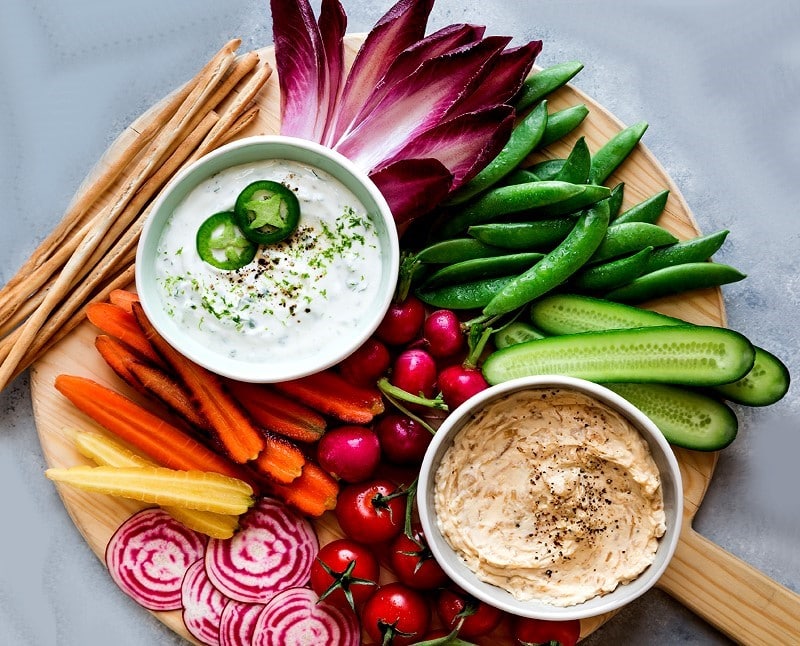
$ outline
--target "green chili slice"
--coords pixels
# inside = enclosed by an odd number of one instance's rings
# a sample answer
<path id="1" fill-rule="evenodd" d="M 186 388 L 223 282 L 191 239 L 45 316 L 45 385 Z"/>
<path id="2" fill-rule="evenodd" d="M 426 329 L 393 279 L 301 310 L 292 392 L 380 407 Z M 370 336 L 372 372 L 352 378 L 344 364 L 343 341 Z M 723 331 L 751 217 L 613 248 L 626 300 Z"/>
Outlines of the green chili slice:
<path id="1" fill-rule="evenodd" d="M 243 189 L 237 198 L 234 209 L 236 223 L 248 239 L 259 244 L 272 244 L 280 241 L 291 235 L 298 225 L 300 210 L 299 203 L 293 191 L 284 185 L 274 181 L 260 180 L 250 184 Z"/>
<path id="2" fill-rule="evenodd" d="M 256 255 L 257 245 L 245 237 L 235 221 L 233 212 L 227 211 L 214 214 L 204 221 L 196 233 L 196 245 L 198 253 L 203 261 L 217 268 L 225 270 L 236 270 L 250 263 Z"/>

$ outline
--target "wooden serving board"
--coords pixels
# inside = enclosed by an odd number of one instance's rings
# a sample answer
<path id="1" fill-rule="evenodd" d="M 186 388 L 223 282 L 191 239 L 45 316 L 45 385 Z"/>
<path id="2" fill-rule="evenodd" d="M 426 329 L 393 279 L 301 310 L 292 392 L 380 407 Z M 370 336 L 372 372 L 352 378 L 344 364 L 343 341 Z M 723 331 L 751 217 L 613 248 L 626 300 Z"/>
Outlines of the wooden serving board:
<path id="1" fill-rule="evenodd" d="M 684 527 L 675 558 L 657 585 L 738 642 L 753 644 L 800 643 L 800 597 L 696 533 L 691 525 L 713 474 L 718 454 L 677 450 L 683 478 L 685 499 Z M 97 428 L 53 388 L 54 377 L 62 373 L 84 375 L 111 386 L 140 401 L 139 396 L 122 384 L 93 349 L 96 330 L 85 322 L 31 367 L 31 383 L 35 420 L 47 465 L 61 468 L 88 462 L 75 451 L 69 429 Z M 700 234 L 699 228 L 675 185 L 651 153 L 642 145 L 606 183 L 610 186 L 625 181 L 625 208 L 667 187 L 671 195 L 660 223 L 683 239 Z M 102 560 L 108 539 L 125 518 L 144 505 L 102 495 L 86 493 L 66 486 L 59 486 L 59 492 L 70 516 L 94 553 Z M 541 154 L 547 157 L 565 156 L 578 136 L 584 136 L 591 151 L 595 151 L 623 126 L 609 112 L 570 85 L 549 96 L 550 112 L 583 102 L 591 109 L 588 117 L 579 129 Z M 660 312 L 700 324 L 725 325 L 725 313 L 720 289 L 709 289 L 648 304 Z M 242 136 L 279 132 L 279 84 L 275 72 L 257 98 L 261 109 L 257 120 Z M 332 513 L 315 522 L 323 544 L 340 535 Z M 184 628 L 179 612 L 153 613 L 172 630 L 197 644 Z M 116 145 L 130 137 L 135 137 L 149 118 L 149 112 L 132 125 L 109 150 L 104 160 L 113 159 Z M 586 636 L 608 619 L 608 615 L 582 621 L 582 636 Z M 347 39 L 347 53 L 351 61 L 363 37 L 354 34 Z M 274 66 L 273 50 L 269 48 L 259 51 L 262 58 Z M 490 640 L 494 645 L 508 636 L 502 630 Z"/>

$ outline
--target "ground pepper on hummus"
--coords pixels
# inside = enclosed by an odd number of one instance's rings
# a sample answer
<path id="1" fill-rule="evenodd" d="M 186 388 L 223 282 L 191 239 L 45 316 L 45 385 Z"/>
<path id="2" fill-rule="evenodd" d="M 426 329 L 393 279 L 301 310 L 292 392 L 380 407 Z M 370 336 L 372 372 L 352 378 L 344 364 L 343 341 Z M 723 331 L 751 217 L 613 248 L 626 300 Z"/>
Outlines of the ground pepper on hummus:
<path id="1" fill-rule="evenodd" d="M 520 600 L 537 600 L 557 606 L 573 605 L 614 590 L 619 584 L 633 580 L 653 562 L 659 539 L 665 532 L 665 517 L 659 473 L 644 439 L 626 418 L 598 400 L 574 390 L 545 388 L 515 392 L 486 405 L 457 434 L 453 444 L 445 453 L 435 475 L 435 505 L 439 528 L 446 540 L 481 580 L 501 587 Z"/>

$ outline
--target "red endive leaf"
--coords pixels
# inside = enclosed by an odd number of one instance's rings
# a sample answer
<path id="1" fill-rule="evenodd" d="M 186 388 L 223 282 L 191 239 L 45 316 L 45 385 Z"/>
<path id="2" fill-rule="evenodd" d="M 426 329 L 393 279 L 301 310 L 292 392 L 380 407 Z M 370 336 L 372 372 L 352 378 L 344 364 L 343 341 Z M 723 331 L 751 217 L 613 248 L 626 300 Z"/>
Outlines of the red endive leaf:
<path id="1" fill-rule="evenodd" d="M 411 74 L 391 87 L 385 96 L 354 130 L 336 144 L 335 149 L 362 168 L 368 170 L 373 169 L 382 160 L 392 155 L 418 134 L 440 122 L 451 107 L 465 95 L 475 90 L 473 85 L 487 61 L 498 54 L 511 39 L 495 35 L 436 58 L 427 60 Z"/>
<path id="2" fill-rule="evenodd" d="M 323 130 L 322 139 L 324 141 L 337 105 L 340 98 L 344 83 L 344 58 L 343 39 L 346 33 L 347 21 L 347 16 L 339 0 L 322 0 L 320 14 L 318 23 L 325 55 L 326 75 L 328 86 L 328 98 L 327 113 Z"/>
<path id="3" fill-rule="evenodd" d="M 430 211 L 446 197 L 450 190 L 452 176 L 445 166 L 435 159 L 403 159 L 385 167 L 369 175 L 384 196 L 392 211 L 396 224 L 402 225 Z"/>
<path id="4" fill-rule="evenodd" d="M 522 46 L 505 50 L 484 69 L 481 82 L 477 86 L 474 92 L 460 101 L 452 110 L 451 114 L 458 114 L 476 111 L 489 105 L 508 102 L 516 95 L 530 71 L 536 58 L 542 49 L 542 41 L 532 41 Z"/>
<path id="5" fill-rule="evenodd" d="M 477 112 L 462 114 L 438 124 L 412 139 L 393 156 L 381 163 L 380 167 L 404 159 L 435 158 L 449 170 L 453 177 L 451 188 L 453 190 L 473 177 L 489 160 L 493 159 L 508 140 L 513 126 L 515 114 L 513 107 L 506 105 L 497 105 Z"/>
<path id="6" fill-rule="evenodd" d="M 399 0 L 375 25 L 367 35 L 353 62 L 342 93 L 327 143 L 332 146 L 347 129 L 396 56 L 410 45 L 424 37 L 427 22 L 434 0 Z"/>
<path id="7" fill-rule="evenodd" d="M 308 0 L 270 0 L 273 23 L 273 36 L 281 99 L 281 134 L 318 141 L 328 112 L 320 115 L 320 105 L 327 105 L 327 87 L 324 54 L 320 32 Z"/>

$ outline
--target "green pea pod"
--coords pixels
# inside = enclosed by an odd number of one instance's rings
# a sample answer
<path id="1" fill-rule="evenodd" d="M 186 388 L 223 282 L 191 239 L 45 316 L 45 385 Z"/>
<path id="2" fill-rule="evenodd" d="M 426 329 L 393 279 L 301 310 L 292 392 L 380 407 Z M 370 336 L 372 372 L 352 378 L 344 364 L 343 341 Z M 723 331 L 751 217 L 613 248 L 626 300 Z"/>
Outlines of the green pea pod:
<path id="1" fill-rule="evenodd" d="M 542 218 L 550 218 L 578 213 L 590 207 L 601 200 L 607 201 L 610 191 L 608 188 L 596 185 L 586 184 L 587 190 L 567 200 L 554 204 L 532 209 L 529 214 L 531 218 L 541 219 Z"/>
<path id="2" fill-rule="evenodd" d="M 591 154 L 584 137 L 580 137 L 576 142 L 566 160 L 566 162 L 555 178 L 556 181 L 564 181 L 576 184 L 584 184 L 588 181 L 591 164 Z"/>
<path id="3" fill-rule="evenodd" d="M 669 190 L 664 190 L 634 205 L 618 216 L 614 222 L 614 224 L 630 222 L 644 222 L 653 224 L 657 221 L 665 209 L 669 194 Z"/>
<path id="4" fill-rule="evenodd" d="M 654 250 L 647 262 L 644 274 L 670 266 L 692 262 L 701 262 L 709 259 L 723 244 L 729 232 L 728 230 L 721 230 L 714 233 L 685 240 Z"/>
<path id="5" fill-rule="evenodd" d="M 574 226 L 576 220 L 571 217 L 567 217 L 527 222 L 493 223 L 471 226 L 468 230 L 468 234 L 486 244 L 507 249 L 534 251 L 543 251 L 550 250 L 567 236 Z"/>
<path id="6" fill-rule="evenodd" d="M 503 184 L 506 185 L 522 184 L 532 182 L 542 181 L 542 178 L 527 169 L 517 169 L 504 178 L 503 179 Z"/>
<path id="7" fill-rule="evenodd" d="M 454 238 L 432 244 L 416 253 L 414 257 L 417 262 L 429 264 L 449 264 L 479 258 L 485 258 L 505 254 L 508 250 L 501 248 L 493 247 L 473 238 Z"/>
<path id="8" fill-rule="evenodd" d="M 492 316 L 507 313 L 528 303 L 558 286 L 582 267 L 602 241 L 608 226 L 609 218 L 608 202 L 602 200 L 597 205 L 581 214 L 568 236 L 552 251 L 530 269 L 503 287 L 483 309 L 483 314 Z"/>
<path id="9" fill-rule="evenodd" d="M 679 239 L 664 228 L 654 224 L 636 222 L 622 223 L 615 223 L 608 227 L 605 238 L 589 262 L 596 263 L 638 251 L 648 246 L 659 247 L 676 243 Z"/>
<path id="10" fill-rule="evenodd" d="M 433 307 L 457 310 L 482 308 L 508 283 L 514 279 L 516 275 L 483 279 L 471 282 L 428 289 L 422 287 L 417 289 L 415 293 L 420 300 Z"/>
<path id="11" fill-rule="evenodd" d="M 538 150 L 546 147 L 555 142 L 560 140 L 573 131 L 582 123 L 589 113 L 588 107 L 584 104 L 578 104 L 553 113 L 549 115 L 546 128 L 540 140 L 535 148 Z"/>
<path id="12" fill-rule="evenodd" d="M 448 200 L 448 204 L 460 204 L 495 185 L 506 175 L 515 169 L 531 152 L 539 142 L 544 133 L 548 118 L 547 104 L 544 100 L 525 116 L 514 128 L 507 142 L 498 155 L 491 161 L 474 177 L 468 182 L 457 190 Z"/>
<path id="13" fill-rule="evenodd" d="M 646 270 L 647 262 L 654 248 L 649 246 L 631 255 L 582 269 L 569 280 L 570 287 L 582 292 L 599 293 L 606 292 L 626 284 L 643 274 Z"/>
<path id="14" fill-rule="evenodd" d="M 438 233 L 441 238 L 450 238 L 463 233 L 470 225 L 493 221 L 501 216 L 559 203 L 574 197 L 590 193 L 594 200 L 604 199 L 610 191 L 606 187 L 590 185 L 579 185 L 555 181 L 541 181 L 495 188 L 486 192 L 447 217 L 442 224 Z"/>
<path id="15" fill-rule="evenodd" d="M 620 213 L 624 197 L 624 182 L 620 182 L 615 186 L 612 189 L 608 199 L 609 203 L 610 221 L 615 222 Z"/>
<path id="16" fill-rule="evenodd" d="M 448 265 L 438 270 L 429 276 L 422 286 L 425 289 L 447 285 L 468 282 L 481 279 L 510 275 L 524 271 L 542 258 L 544 254 L 531 252 L 520 253 L 468 260 Z"/>
<path id="17" fill-rule="evenodd" d="M 539 162 L 525 169 L 536 176 L 538 181 L 550 181 L 555 179 L 566 163 L 566 158 L 559 158 L 555 159 L 550 159 Z"/>
<path id="18" fill-rule="evenodd" d="M 648 126 L 647 122 L 641 121 L 620 131 L 616 134 L 597 151 L 593 157 L 592 163 L 591 182 L 597 184 L 602 184 L 629 155 L 641 139 Z"/>
<path id="19" fill-rule="evenodd" d="M 514 104 L 517 111 L 521 111 L 525 109 L 557 89 L 565 85 L 579 72 L 583 69 L 583 64 L 576 61 L 562 63 L 534 72 L 524 82 L 515 99 Z"/>
<path id="20" fill-rule="evenodd" d="M 710 262 L 694 262 L 666 267 L 643 275 L 628 284 L 608 292 L 604 297 L 609 300 L 625 303 L 639 303 L 653 299 L 697 289 L 716 287 L 744 279 L 747 276 L 735 268 L 725 264 Z"/>

